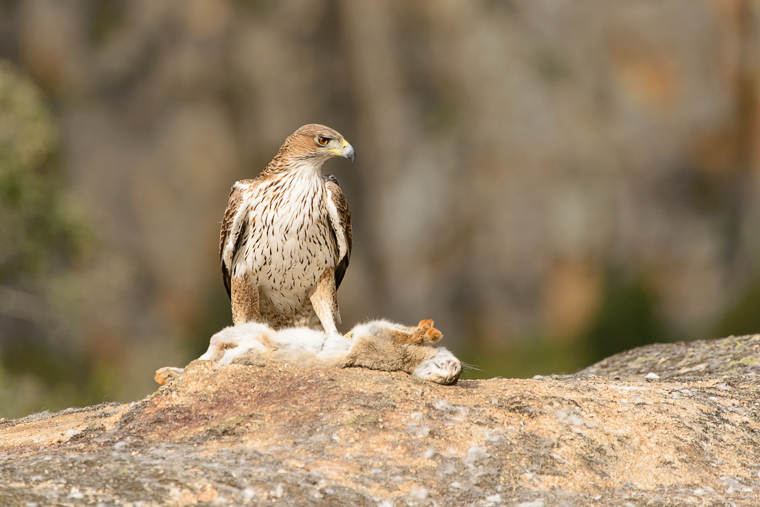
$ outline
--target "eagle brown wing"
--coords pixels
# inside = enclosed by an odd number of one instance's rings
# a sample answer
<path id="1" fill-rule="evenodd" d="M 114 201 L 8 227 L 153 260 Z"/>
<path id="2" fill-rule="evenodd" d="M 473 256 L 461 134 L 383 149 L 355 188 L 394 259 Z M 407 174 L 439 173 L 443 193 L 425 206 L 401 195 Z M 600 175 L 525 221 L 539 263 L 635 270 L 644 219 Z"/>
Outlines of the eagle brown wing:
<path id="1" fill-rule="evenodd" d="M 323 176 L 328 193 L 328 207 L 334 238 L 338 247 L 338 258 L 335 269 L 335 278 L 336 290 L 339 288 L 349 263 L 352 247 L 352 232 L 350 208 L 335 176 L 328 174 Z"/>
<path id="2" fill-rule="evenodd" d="M 246 214 L 244 209 L 242 209 L 244 201 L 244 188 L 256 180 L 240 180 L 234 184 L 231 190 L 227 206 L 221 226 L 219 248 L 221 268 L 225 287 L 229 296 L 231 296 L 231 279 L 233 268 L 232 264 L 238 249 L 239 249 L 244 238 L 243 230 L 245 226 L 244 215 Z"/>

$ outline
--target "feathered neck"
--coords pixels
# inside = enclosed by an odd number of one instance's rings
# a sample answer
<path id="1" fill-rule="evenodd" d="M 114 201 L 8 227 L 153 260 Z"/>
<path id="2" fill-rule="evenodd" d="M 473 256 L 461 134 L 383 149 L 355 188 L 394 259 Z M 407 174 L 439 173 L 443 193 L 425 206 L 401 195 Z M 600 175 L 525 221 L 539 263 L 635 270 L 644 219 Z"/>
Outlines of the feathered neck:
<path id="1" fill-rule="evenodd" d="M 289 154 L 282 148 L 261 173 L 266 176 L 271 175 L 292 174 L 302 176 L 310 176 L 321 179 L 321 169 L 323 164 L 330 157 L 322 157 L 306 156 L 300 157 Z"/>

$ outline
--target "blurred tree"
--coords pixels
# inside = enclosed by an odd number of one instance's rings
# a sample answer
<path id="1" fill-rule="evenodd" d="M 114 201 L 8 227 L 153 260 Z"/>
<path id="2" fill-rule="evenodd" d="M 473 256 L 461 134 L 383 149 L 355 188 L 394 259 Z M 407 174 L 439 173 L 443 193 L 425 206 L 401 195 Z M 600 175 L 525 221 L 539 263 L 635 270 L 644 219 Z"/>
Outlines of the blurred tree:
<path id="1" fill-rule="evenodd" d="M 57 147 L 57 130 L 52 116 L 46 107 L 40 92 L 31 80 L 24 77 L 10 63 L 0 61 L 0 218 L 0 284 L 21 282 L 30 277 L 40 276 L 54 262 L 70 262 L 81 250 L 84 231 L 59 201 L 60 175 L 55 159 Z"/>
<path id="2" fill-rule="evenodd" d="M 715 335 L 720 336 L 754 334 L 760 332 L 760 278 L 757 278 L 749 283 L 744 293 L 737 298 L 733 305 L 729 307 L 718 324 L 718 328 Z"/>
<path id="3" fill-rule="evenodd" d="M 458 351 L 461 359 L 474 366 L 462 378 L 489 378 L 495 375 L 521 377 L 527 377 L 535 374 L 570 373 L 620 352 L 653 343 L 675 341 L 680 338 L 661 313 L 654 291 L 646 284 L 643 276 L 620 269 L 611 268 L 606 271 L 601 303 L 586 331 L 574 340 L 557 340 L 550 336 L 537 336 L 532 340 L 515 344 L 506 351 L 496 351 L 485 348 L 474 348 Z M 758 301 L 749 299 L 742 303 L 735 312 L 748 323 L 753 310 L 752 304 Z"/>
<path id="4" fill-rule="evenodd" d="M 1 408 L 24 402 L 28 410 L 60 406 L 62 396 L 101 392 L 109 382 L 119 386 L 111 399 L 134 400 L 153 390 L 152 375 L 156 367 L 182 363 L 204 350 L 210 335 L 229 322 L 229 302 L 218 275 L 218 222 L 233 180 L 255 176 L 288 134 L 305 122 L 318 121 L 338 128 L 361 150 L 356 166 L 335 169 L 354 209 L 357 248 L 339 299 L 345 323 L 381 316 L 412 323 L 424 317 L 435 318 L 449 345 L 482 370 L 473 376 L 525 376 L 573 371 L 610 352 L 656 339 L 709 338 L 724 314 L 727 332 L 758 331 L 756 282 L 760 268 L 760 141 L 758 4 L 755 0 L 643 2 L 512 1 L 464 2 L 178 0 L 161 2 L 0 0 L 0 56 L 12 59 L 47 95 L 42 95 L 12 67 L 6 81 L 27 91 L 4 94 L 0 164 L 0 352 L 15 392 Z M 83 241 L 66 203 L 87 209 L 98 238 L 98 252 L 78 258 Z M 21 156 L 19 137 L 35 147 L 31 161 Z M 603 283 L 610 264 L 639 276 L 614 275 Z M 36 379 L 38 390 L 22 388 L 20 378 Z M 61 118 L 60 165 L 55 120 Z"/>
<path id="5" fill-rule="evenodd" d="M 73 361 L 69 354 L 50 340 L 52 315 L 44 299 L 44 285 L 51 273 L 68 267 L 79 257 L 87 243 L 87 232 L 82 223 L 75 218 L 61 199 L 61 172 L 57 161 L 58 133 L 55 122 L 38 87 L 9 62 L 0 61 L 0 371 L 0 395 L 0 415 L 19 415 L 29 407 L 8 406 L 12 398 L 23 405 L 29 402 L 29 398 L 50 397 L 36 383 L 58 384 L 59 389 L 50 391 L 53 397 L 59 396 L 61 405 L 82 400 L 77 391 L 89 389 L 87 378 L 89 373 L 84 359 Z M 8 396 L 8 390 L 26 390 L 28 396 Z"/>
<path id="6" fill-rule="evenodd" d="M 610 270 L 606 278 L 602 304 L 595 319 L 585 337 L 590 356 L 591 362 L 596 362 L 617 353 L 647 344 L 677 340 L 675 336 L 660 313 L 655 296 L 640 276 L 622 273 L 616 270 Z"/>

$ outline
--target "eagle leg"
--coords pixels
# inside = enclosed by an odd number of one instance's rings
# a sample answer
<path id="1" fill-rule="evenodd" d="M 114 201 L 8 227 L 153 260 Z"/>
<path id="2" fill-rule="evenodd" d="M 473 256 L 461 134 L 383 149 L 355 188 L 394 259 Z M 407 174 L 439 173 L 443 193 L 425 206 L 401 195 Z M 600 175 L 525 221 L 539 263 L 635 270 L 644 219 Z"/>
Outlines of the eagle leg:
<path id="1" fill-rule="evenodd" d="M 260 301 L 258 286 L 252 285 L 246 277 L 233 277 L 231 282 L 231 299 L 232 315 L 234 326 L 248 322 L 261 322 Z"/>
<path id="2" fill-rule="evenodd" d="M 328 335 L 337 333 L 336 321 L 340 324 L 340 316 L 337 301 L 337 297 L 335 281 L 335 272 L 334 268 L 328 268 L 321 276 L 310 297 L 310 301 L 321 323 L 324 330 Z"/>

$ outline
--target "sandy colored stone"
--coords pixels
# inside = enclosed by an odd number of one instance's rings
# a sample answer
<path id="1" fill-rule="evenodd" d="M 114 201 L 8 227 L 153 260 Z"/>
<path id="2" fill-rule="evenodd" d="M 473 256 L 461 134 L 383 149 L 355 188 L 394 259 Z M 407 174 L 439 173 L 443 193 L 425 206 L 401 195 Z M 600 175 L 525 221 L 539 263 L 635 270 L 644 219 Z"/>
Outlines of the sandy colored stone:
<path id="1" fill-rule="evenodd" d="M 183 375 L 145 399 L 132 404 L 108 404 L 0 422 L 0 505 L 83 505 L 100 503 L 118 505 L 441 505 L 550 505 L 757 505 L 760 492 L 760 383 L 754 374 L 671 380 L 572 376 L 519 379 L 468 380 L 448 387 L 422 382 L 402 373 L 386 373 L 357 369 L 320 371 L 283 367 L 251 367 L 193 361 Z M 684 351 L 679 343 L 659 350 L 660 356 Z M 723 347 L 724 341 L 702 343 L 702 353 L 709 353 L 709 345 Z"/>
<path id="2" fill-rule="evenodd" d="M 716 340 L 702 340 L 687 342 L 651 344 L 614 355 L 578 372 L 579 375 L 595 375 L 613 377 L 656 375 L 661 378 L 673 379 L 702 378 L 722 376 L 741 377 L 752 377 L 760 373 L 760 334 L 755 335 L 733 336 Z"/>

